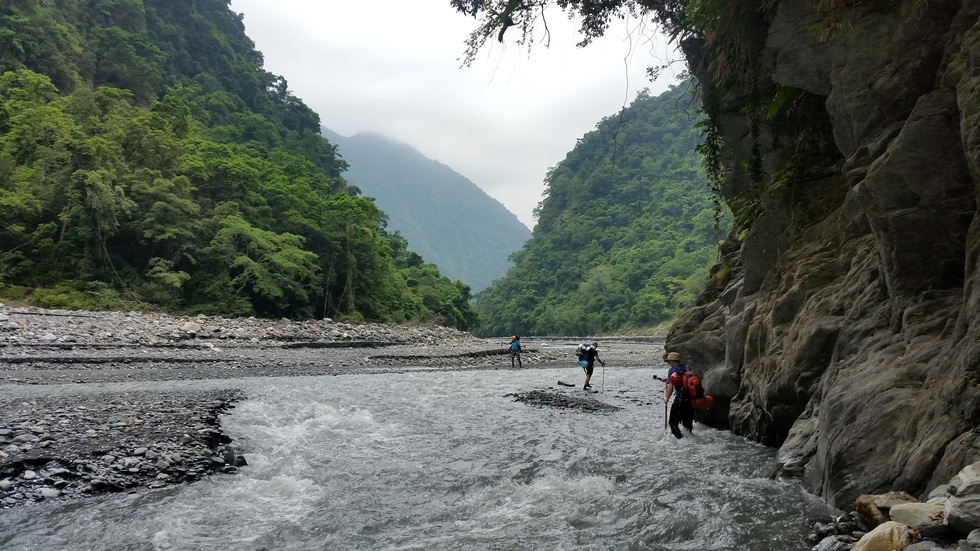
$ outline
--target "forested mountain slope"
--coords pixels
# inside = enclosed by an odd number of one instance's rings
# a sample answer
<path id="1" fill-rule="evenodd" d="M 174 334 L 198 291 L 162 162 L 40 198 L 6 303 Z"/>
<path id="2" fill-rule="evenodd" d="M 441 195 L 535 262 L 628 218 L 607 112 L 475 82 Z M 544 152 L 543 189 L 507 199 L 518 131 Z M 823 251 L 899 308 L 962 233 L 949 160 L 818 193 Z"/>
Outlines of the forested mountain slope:
<path id="1" fill-rule="evenodd" d="M 359 196 L 340 176 L 346 165 L 319 132 L 319 117 L 289 91 L 285 80 L 262 69 L 262 56 L 245 34 L 241 17 L 231 12 L 225 0 L 13 0 L 0 6 L 0 293 L 27 295 L 38 306 L 111 307 L 126 299 L 128 308 L 152 306 L 229 315 L 324 316 L 377 320 L 429 320 L 465 328 L 475 320 L 466 285 L 451 282 L 407 248 L 405 241 L 384 231 L 384 215 L 371 200 Z"/>
<path id="2" fill-rule="evenodd" d="M 644 92 L 618 114 L 603 119 L 594 130 L 580 139 L 571 153 L 547 174 L 545 198 L 537 210 L 538 222 L 528 243 L 514 256 L 516 263 L 506 276 L 476 296 L 481 320 L 478 333 L 497 335 L 515 333 L 526 334 L 573 335 L 606 334 L 640 329 L 660 323 L 692 305 L 707 280 L 709 266 L 716 260 L 718 239 L 727 229 L 716 226 L 716 215 L 728 221 L 717 205 L 702 168 L 702 160 L 695 150 L 701 139 L 694 126 L 699 118 L 687 83 L 654 97 Z"/>
<path id="3" fill-rule="evenodd" d="M 388 216 L 388 230 L 398 232 L 406 238 L 412 251 L 419 253 L 426 261 L 437 265 L 442 273 L 455 280 L 462 280 L 476 293 L 506 273 L 511 264 L 508 257 L 522 246 L 532 233 L 511 212 L 465 177 L 440 162 L 427 158 L 412 146 L 375 134 L 363 133 L 345 138 L 324 128 L 323 135 L 336 145 L 341 156 L 350 165 L 344 176 L 349 183 L 358 187 L 365 196 L 374 198 L 376 203 Z"/>

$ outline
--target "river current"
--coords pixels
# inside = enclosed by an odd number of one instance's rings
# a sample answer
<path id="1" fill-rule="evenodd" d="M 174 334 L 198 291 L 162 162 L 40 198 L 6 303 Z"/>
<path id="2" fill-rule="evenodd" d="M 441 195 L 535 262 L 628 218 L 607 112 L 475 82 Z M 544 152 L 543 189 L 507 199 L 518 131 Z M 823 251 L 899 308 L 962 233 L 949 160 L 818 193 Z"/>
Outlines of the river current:
<path id="1" fill-rule="evenodd" d="M 561 390 L 624 408 L 607 414 L 533 407 L 517 401 L 511 393 L 554 386 L 559 378 L 581 384 L 581 369 L 551 369 L 452 371 L 412 371 L 386 374 L 251 379 L 179 383 L 188 388 L 229 385 L 244 388 L 249 397 L 221 418 L 225 430 L 236 442 L 249 463 L 239 474 L 214 476 L 198 483 L 141 493 L 0 511 L 0 549 L 9 550 L 512 550 L 809 550 L 805 538 L 813 521 L 837 513 L 792 482 L 767 479 L 775 451 L 696 423 L 694 436 L 678 441 L 665 432 L 660 384 L 653 379 L 663 368 L 598 368 L 593 380 L 597 395 L 566 388 Z M 128 384 L 120 388 L 154 388 L 153 384 Z"/>

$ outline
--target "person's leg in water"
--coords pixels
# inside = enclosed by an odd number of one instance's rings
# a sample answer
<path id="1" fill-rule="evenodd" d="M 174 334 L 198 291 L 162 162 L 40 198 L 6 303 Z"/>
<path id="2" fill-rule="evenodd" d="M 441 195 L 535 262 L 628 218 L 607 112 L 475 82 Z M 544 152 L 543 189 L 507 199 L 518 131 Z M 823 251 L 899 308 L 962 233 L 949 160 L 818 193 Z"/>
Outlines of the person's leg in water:
<path id="1" fill-rule="evenodd" d="M 678 425 L 682 422 L 683 413 L 682 412 L 682 404 L 678 399 L 674 399 L 671 405 L 668 424 L 671 432 L 678 440 L 684 437 L 680 430 Z"/>
<path id="2" fill-rule="evenodd" d="M 682 423 L 683 427 L 687 430 L 689 434 L 693 434 L 694 406 L 689 402 L 685 402 L 687 403 L 682 404 Z"/>
<path id="3" fill-rule="evenodd" d="M 582 389 L 587 389 L 591 388 L 590 385 L 590 380 L 592 375 L 594 371 L 594 362 L 589 362 L 587 366 L 583 368 L 586 374 L 585 381 Z"/>

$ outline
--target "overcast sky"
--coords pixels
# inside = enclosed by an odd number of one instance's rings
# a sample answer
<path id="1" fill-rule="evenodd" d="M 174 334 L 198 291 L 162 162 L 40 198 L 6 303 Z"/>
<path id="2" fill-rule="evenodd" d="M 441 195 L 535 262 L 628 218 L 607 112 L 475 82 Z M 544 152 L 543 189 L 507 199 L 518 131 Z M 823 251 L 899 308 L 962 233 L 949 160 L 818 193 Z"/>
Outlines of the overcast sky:
<path id="1" fill-rule="evenodd" d="M 514 43 L 519 33 L 510 28 L 502 45 L 494 40 L 469 67 L 460 67 L 466 39 L 478 21 L 454 11 L 447 0 L 231 0 L 231 10 L 244 14 L 245 31 L 265 58 L 265 69 L 286 79 L 291 91 L 319 114 L 323 125 L 346 137 L 367 130 L 403 141 L 462 174 L 503 204 L 525 224 L 533 228 L 533 210 L 541 200 L 545 176 L 601 118 L 615 114 L 645 88 L 657 95 L 675 81 L 682 64 L 652 84 L 645 76 L 646 68 L 679 58 L 651 28 L 640 21 L 615 22 L 605 38 L 586 48 L 577 48 L 576 25 L 557 9 L 549 15 L 550 47 L 535 43 L 530 52 Z"/>

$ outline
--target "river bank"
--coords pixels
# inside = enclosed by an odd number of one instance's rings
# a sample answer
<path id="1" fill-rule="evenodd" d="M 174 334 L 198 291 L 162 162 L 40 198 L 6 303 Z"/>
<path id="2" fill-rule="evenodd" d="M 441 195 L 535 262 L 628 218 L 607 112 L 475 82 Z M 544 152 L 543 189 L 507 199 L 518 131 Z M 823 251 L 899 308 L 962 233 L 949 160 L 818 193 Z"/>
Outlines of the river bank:
<path id="1" fill-rule="evenodd" d="M 181 317 L 140 313 L 64 311 L 0 306 L 0 382 L 8 391 L 0 391 L 0 508 L 23 506 L 52 500 L 75 499 L 107 492 L 133 492 L 190 482 L 214 473 L 235 473 L 245 462 L 240 450 L 221 432 L 220 415 L 248 396 L 237 387 L 203 391 L 119 392 L 106 389 L 109 383 L 380 373 L 419 370 L 511 369 L 509 355 L 501 339 L 482 339 L 446 327 L 340 323 L 329 320 L 307 321 Z M 524 339 L 523 369 L 571 365 L 575 340 Z M 658 360 L 658 341 L 640 342 L 615 338 L 599 348 L 609 366 L 649 365 Z M 11 389 L 26 385 L 50 387 L 52 391 L 25 397 Z"/>

